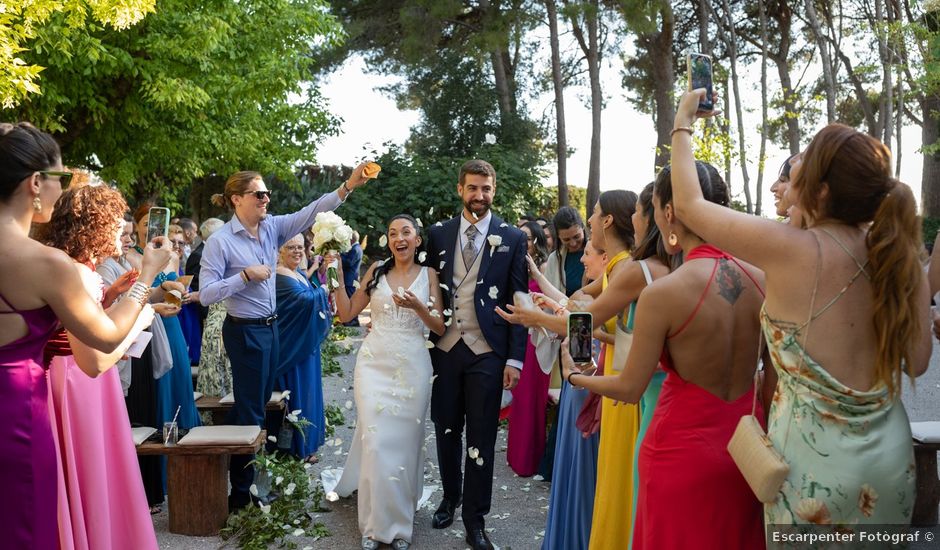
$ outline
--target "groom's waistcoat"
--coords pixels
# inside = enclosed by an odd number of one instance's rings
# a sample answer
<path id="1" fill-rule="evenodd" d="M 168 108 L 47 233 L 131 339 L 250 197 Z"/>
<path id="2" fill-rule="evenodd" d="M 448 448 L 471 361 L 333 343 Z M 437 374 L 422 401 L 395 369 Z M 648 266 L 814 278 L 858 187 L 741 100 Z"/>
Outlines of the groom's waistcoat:
<path id="1" fill-rule="evenodd" d="M 493 351 L 483 336 L 477 317 L 474 301 L 474 296 L 483 254 L 487 251 L 486 240 L 468 270 L 463 259 L 458 238 L 457 250 L 454 255 L 454 279 L 450 284 L 453 295 L 452 306 L 452 322 L 444 334 L 437 342 L 437 347 L 448 353 L 458 341 L 462 339 L 469 349 L 478 355 Z"/>

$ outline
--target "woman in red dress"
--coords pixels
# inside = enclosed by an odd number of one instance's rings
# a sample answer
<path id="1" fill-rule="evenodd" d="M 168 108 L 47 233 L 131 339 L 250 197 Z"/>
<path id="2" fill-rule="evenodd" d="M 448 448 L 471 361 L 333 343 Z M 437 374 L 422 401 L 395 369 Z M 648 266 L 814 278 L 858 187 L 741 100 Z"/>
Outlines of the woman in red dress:
<path id="1" fill-rule="evenodd" d="M 757 362 L 760 333 L 758 316 L 763 297 L 763 274 L 701 240 L 677 219 L 673 208 L 670 171 L 667 166 L 656 180 L 653 200 L 656 221 L 666 238 L 669 254 L 684 253 L 684 264 L 669 275 L 656 280 L 642 291 L 637 306 L 632 347 L 624 371 L 617 377 L 583 376 L 568 354 L 563 354 L 563 373 L 571 384 L 614 399 L 637 404 L 661 360 L 667 374 L 657 406 L 640 451 L 637 511 L 632 550 L 730 549 L 757 550 L 765 547 L 761 506 L 725 449 L 741 416 L 751 413 L 753 398 L 753 378 Z M 713 166 L 698 162 L 696 166 L 703 195 L 716 204 L 729 205 L 728 189 Z M 763 412 L 758 402 L 757 416 L 763 421 Z"/>

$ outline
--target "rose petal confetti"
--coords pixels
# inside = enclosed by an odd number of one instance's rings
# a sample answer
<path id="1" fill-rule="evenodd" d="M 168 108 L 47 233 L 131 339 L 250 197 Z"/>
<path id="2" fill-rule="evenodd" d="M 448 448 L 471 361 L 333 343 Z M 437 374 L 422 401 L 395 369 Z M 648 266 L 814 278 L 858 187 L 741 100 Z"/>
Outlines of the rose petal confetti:
<path id="1" fill-rule="evenodd" d="M 379 243 L 380 247 L 384 248 L 388 245 L 388 240 L 386 235 L 382 235 L 379 240 Z"/>
<path id="2" fill-rule="evenodd" d="M 447 327 L 451 326 L 452 322 L 452 319 L 449 318 L 444 324 L 446 328 Z"/>
<path id="3" fill-rule="evenodd" d="M 416 218 L 416 223 L 417 221 L 418 227 L 424 228 L 422 220 L 420 218 Z"/>
<path id="4" fill-rule="evenodd" d="M 439 221 L 434 224 L 436 226 L 441 226 L 443 225 L 442 222 Z"/>
<path id="5" fill-rule="evenodd" d="M 446 316 L 451 316 L 453 313 L 451 309 L 444 309 L 442 313 Z"/>
<path id="6" fill-rule="evenodd" d="M 484 465 L 484 461 L 482 457 L 478 457 L 476 460 L 476 464 L 481 467 Z"/>
<path id="7" fill-rule="evenodd" d="M 444 255 L 446 252 L 446 250 L 442 250 L 439 252 L 439 256 Z"/>
<path id="8" fill-rule="evenodd" d="M 479 217 L 475 212 L 471 212 L 472 215 L 475 220 L 478 220 L 479 218 Z"/>
<path id="9" fill-rule="evenodd" d="M 332 287 L 335 288 L 339 288 L 339 283 L 335 278 L 331 278 L 330 281 Z"/>
<path id="10" fill-rule="evenodd" d="M 425 347 L 428 349 L 433 349 L 435 346 L 435 344 L 430 341 L 426 341 L 425 343 Z"/>
<path id="11" fill-rule="evenodd" d="M 428 215 L 431 216 L 432 216 L 434 211 L 434 206 L 433 206 L 429 208 Z"/>
<path id="12" fill-rule="evenodd" d="M 305 532 L 305 530 L 301 528 L 300 528 L 293 530 L 293 535 L 296 536 L 300 536 L 304 534 Z"/>
<path id="13" fill-rule="evenodd" d="M 443 283 L 439 283 L 439 285 L 442 289 L 450 291 L 448 290 L 450 290 L 448 286 L 447 285 Z"/>
<path id="14" fill-rule="evenodd" d="M 271 435 L 267 436 L 268 441 L 275 443 L 277 442 L 277 438 L 275 436 Z"/>
<path id="15" fill-rule="evenodd" d="M 351 400 L 347 400 L 344 405 L 347 410 L 352 410 L 353 406 L 353 402 Z"/>
<path id="16" fill-rule="evenodd" d="M 354 280 L 353 283 L 354 288 L 359 289 L 361 285 L 359 281 L 360 280 Z"/>
<path id="17" fill-rule="evenodd" d="M 446 261 L 441 261 L 440 263 L 439 270 L 442 270 L 444 267 L 446 263 Z"/>
<path id="18" fill-rule="evenodd" d="M 252 495 L 257 496 L 258 496 L 258 488 L 256 484 L 252 484 L 250 487 L 249 491 Z"/>
<path id="19" fill-rule="evenodd" d="M 444 433 L 445 435 L 451 433 L 453 429 L 447 428 Z"/>
<path id="20" fill-rule="evenodd" d="M 419 253 L 418 258 L 419 262 L 424 263 L 426 259 L 427 253 L 424 251 L 423 251 Z"/>
<path id="21" fill-rule="evenodd" d="M 508 227 L 508 224 L 504 222 L 505 223 L 500 224 L 499 228 Z"/>
<path id="22" fill-rule="evenodd" d="M 334 491 L 329 491 L 325 496 L 326 500 L 330 502 L 335 502 L 339 500 L 339 498 L 338 494 Z"/>
<path id="23" fill-rule="evenodd" d="M 479 456 L 479 451 L 477 448 L 473 447 L 468 447 L 468 456 L 472 459 L 477 459 Z"/>
<path id="24" fill-rule="evenodd" d="M 321 311 L 319 313 L 320 318 L 325 320 L 326 318 L 325 313 Z"/>
<path id="25" fill-rule="evenodd" d="M 489 290 L 488 294 L 491 299 L 496 300 L 499 292 L 497 287 L 494 285 L 489 288 Z"/>

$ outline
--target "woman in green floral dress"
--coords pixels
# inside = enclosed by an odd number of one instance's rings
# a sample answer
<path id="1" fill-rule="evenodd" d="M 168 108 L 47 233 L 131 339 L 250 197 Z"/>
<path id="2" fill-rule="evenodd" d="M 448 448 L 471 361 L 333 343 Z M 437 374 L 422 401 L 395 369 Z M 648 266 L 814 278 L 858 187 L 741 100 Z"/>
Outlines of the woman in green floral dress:
<path id="1" fill-rule="evenodd" d="M 774 368 L 766 369 L 763 397 L 769 408 L 768 436 L 791 468 L 774 501 L 765 505 L 765 524 L 825 524 L 847 531 L 864 524 L 910 524 L 914 498 L 914 466 L 910 426 L 900 398 L 902 375 L 918 376 L 926 370 L 930 359 L 929 293 L 920 260 L 922 242 L 916 204 L 909 187 L 893 178 L 890 150 L 876 139 L 844 125 L 831 124 L 818 133 L 792 170 L 788 201 L 799 209 L 807 229 L 721 208 L 704 200 L 697 182 L 692 152 L 692 125 L 698 117 L 712 114 L 697 111 L 706 90 L 685 93 L 676 114 L 671 151 L 675 215 L 701 238 L 764 270 L 766 277 L 766 296 L 761 321 Z M 737 297 L 736 282 L 722 281 L 721 291 L 731 299 Z"/>
<path id="2" fill-rule="evenodd" d="M 218 302 L 209 306 L 209 310 L 203 331 L 202 348 L 197 379 L 196 391 L 200 392 L 207 396 L 222 397 L 232 392 L 232 381 L 231 366 L 222 342 L 222 325 L 226 315 L 226 310 L 223 302 Z"/>

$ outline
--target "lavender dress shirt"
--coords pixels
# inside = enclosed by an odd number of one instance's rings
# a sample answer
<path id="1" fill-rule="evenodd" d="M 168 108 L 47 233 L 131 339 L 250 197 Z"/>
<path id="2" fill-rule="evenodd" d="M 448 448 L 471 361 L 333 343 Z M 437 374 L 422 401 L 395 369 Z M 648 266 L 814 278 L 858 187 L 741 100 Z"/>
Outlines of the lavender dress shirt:
<path id="1" fill-rule="evenodd" d="M 286 241 L 312 226 L 318 213 L 335 210 L 342 202 L 335 191 L 324 195 L 299 211 L 291 214 L 265 217 L 259 224 L 258 238 L 252 237 L 235 215 L 206 242 L 201 260 L 199 300 L 202 305 L 207 306 L 225 299 L 228 313 L 236 317 L 247 318 L 262 318 L 274 315 L 276 310 L 276 291 L 274 274 L 279 249 Z M 245 283 L 240 274 L 244 269 L 255 265 L 266 265 L 271 269 L 272 275 L 268 280 Z"/>

